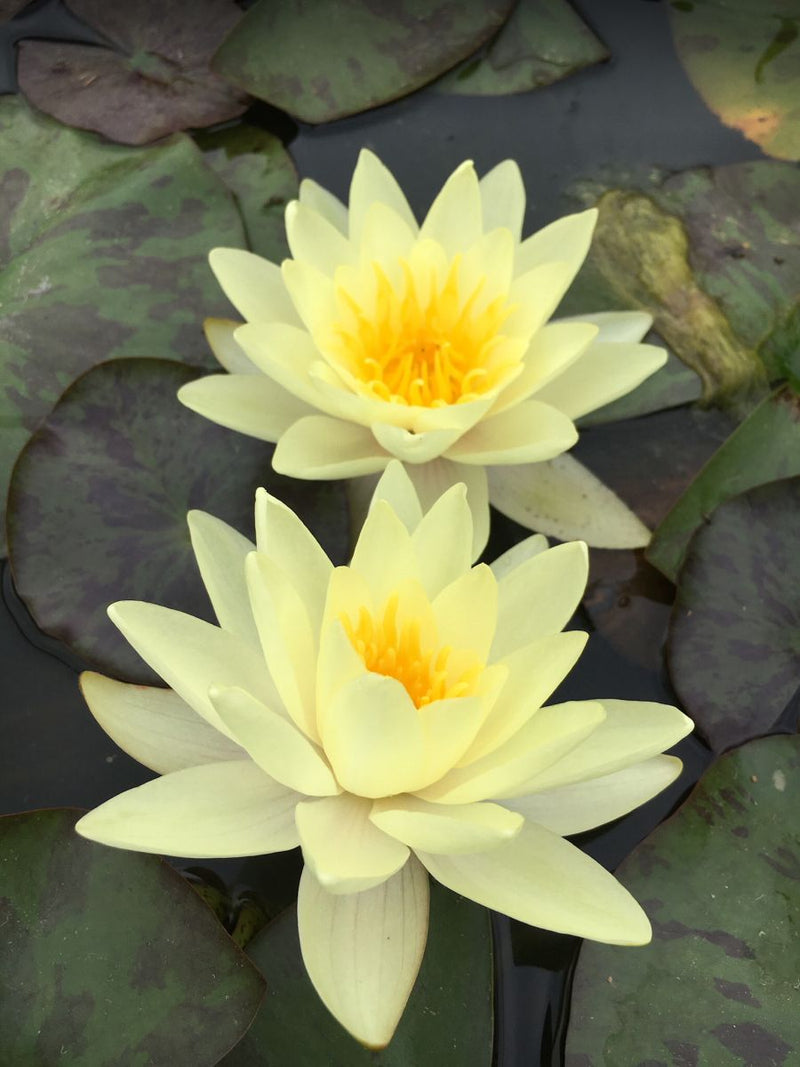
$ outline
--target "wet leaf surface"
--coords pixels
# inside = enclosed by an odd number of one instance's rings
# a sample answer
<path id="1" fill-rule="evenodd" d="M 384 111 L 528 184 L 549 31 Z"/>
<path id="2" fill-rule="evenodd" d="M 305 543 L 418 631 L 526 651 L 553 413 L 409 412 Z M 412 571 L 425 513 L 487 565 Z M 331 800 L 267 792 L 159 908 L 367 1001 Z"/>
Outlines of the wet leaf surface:
<path id="1" fill-rule="evenodd" d="M 526 91 L 555 82 L 593 64 L 609 58 L 608 50 L 565 0 L 519 0 L 507 22 L 486 48 L 483 55 L 469 59 L 442 79 L 438 86 L 442 91 L 472 95 L 503 95 Z"/>
<path id="2" fill-rule="evenodd" d="M 725 1067 L 790 1067 L 798 1051 L 796 967 L 800 938 L 796 917 L 800 901 L 800 829 L 795 815 L 800 797 L 800 737 L 777 737 L 756 741 L 720 759 L 703 778 L 683 807 L 639 846 L 617 871 L 617 876 L 646 908 L 653 925 L 653 943 L 645 948 L 621 949 L 586 942 L 582 949 L 573 990 L 566 1067 L 654 1067 L 661 1064 Z"/>
<path id="3" fill-rule="evenodd" d="M 364 1049 L 340 1027 L 320 1001 L 307 976 L 300 954 L 295 907 L 288 909 L 249 943 L 246 951 L 267 980 L 268 993 L 251 1029 L 237 1048 L 223 1061 L 224 1067 L 258 1067 L 285 1064 L 295 1067 L 367 1067 L 491 1067 L 493 1042 L 492 943 L 488 911 L 431 882 L 431 908 L 429 937 L 420 973 L 393 1040 L 385 1050 L 377 1052 Z"/>
<path id="4" fill-rule="evenodd" d="M 232 127 L 195 135 L 206 162 L 214 170 L 233 194 L 241 212 L 249 249 L 277 264 L 290 254 L 285 234 L 284 213 L 286 204 L 297 195 L 298 181 L 292 160 L 277 137 L 255 126 L 240 124 Z"/>
<path id="5" fill-rule="evenodd" d="M 795 0 L 694 0 L 690 3 L 671 3 L 668 8 L 677 53 L 692 83 L 710 109 L 715 112 L 724 124 L 738 130 L 768 154 L 784 160 L 800 160 L 800 8 Z"/>
<path id="6" fill-rule="evenodd" d="M 10 557 L 16 588 L 40 627 L 113 676 L 152 684 L 156 679 L 106 617 L 107 604 L 122 599 L 146 600 L 213 620 L 191 550 L 185 513 L 197 507 L 229 523 L 252 540 L 255 488 L 262 485 L 297 511 L 337 562 L 343 562 L 348 547 L 348 521 L 344 491 L 339 483 L 294 481 L 275 474 L 270 465 L 272 446 L 224 429 L 187 410 L 176 398 L 177 389 L 200 373 L 171 361 L 132 359 L 99 365 L 77 381 L 65 394 L 26 447 L 13 473 L 8 518 Z"/>
<path id="7" fill-rule="evenodd" d="M 761 403 L 709 459 L 699 474 L 661 522 L 647 551 L 648 560 L 671 580 L 676 581 L 692 535 L 711 515 L 719 504 L 741 493 L 767 482 L 800 474 L 800 399 L 786 386 Z"/>
<path id="8" fill-rule="evenodd" d="M 719 506 L 691 540 L 681 572 L 668 645 L 668 664 L 673 683 L 685 708 L 715 752 L 774 731 L 783 711 L 800 686 L 800 555 L 798 551 L 798 518 L 800 514 L 800 476 L 758 487 Z M 783 728 L 795 729 L 796 723 Z"/>
<path id="9" fill-rule="evenodd" d="M 230 310 L 207 265 L 208 250 L 216 244 L 243 246 L 244 236 L 237 208 L 220 180 L 203 165 L 197 148 L 188 138 L 178 137 L 162 147 L 134 150 L 101 143 L 95 137 L 70 130 L 33 112 L 21 100 L 0 99 L 0 359 L 0 500 L 4 497 L 11 466 L 30 433 L 69 383 L 92 365 L 117 356 L 155 356 L 214 366 L 214 361 L 201 332 L 204 316 L 227 315 Z"/>
<path id="10" fill-rule="evenodd" d="M 213 68 L 235 85 L 306 122 L 319 123 L 364 111 L 408 94 L 448 70 L 471 53 L 500 28 L 513 6 L 513 0 L 396 0 L 380 5 L 366 0 L 318 0 L 313 5 L 301 0 L 257 0 L 222 46 L 214 59 Z"/>
<path id="11" fill-rule="evenodd" d="M 95 47 L 63 42 L 25 41 L 19 47 L 18 78 L 21 90 L 35 106 L 70 126 L 96 131 L 117 142 L 139 146 L 185 128 L 206 126 L 236 117 L 247 107 L 246 96 L 209 70 L 209 59 L 242 15 L 234 0 L 139 0 L 129 3 L 110 4 L 102 0 L 69 0 L 69 7 L 84 23 L 98 31 L 111 47 Z"/>
<path id="12" fill-rule="evenodd" d="M 188 1064 L 211 1067 L 241 1038 L 263 996 L 264 981 L 192 888 L 164 862 L 155 857 L 103 847 L 83 840 L 72 829 L 79 813 L 70 808 L 11 815 L 0 819 L 0 909 L 3 935 L 0 946 L 0 1061 L 15 1067 L 50 1067 L 67 1062 L 75 1067 L 116 1067 L 123 1064 Z"/>

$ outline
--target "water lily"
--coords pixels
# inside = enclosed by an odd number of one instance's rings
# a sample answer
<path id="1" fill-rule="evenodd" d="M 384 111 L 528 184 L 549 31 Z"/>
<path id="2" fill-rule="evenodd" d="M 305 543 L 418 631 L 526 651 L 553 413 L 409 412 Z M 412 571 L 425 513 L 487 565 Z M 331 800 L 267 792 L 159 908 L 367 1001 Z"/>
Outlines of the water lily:
<path id="1" fill-rule="evenodd" d="M 348 207 L 311 180 L 302 181 L 298 198 L 285 210 L 290 256 L 280 267 L 244 250 L 218 247 L 209 256 L 216 278 L 246 324 L 213 319 L 206 329 L 212 348 L 230 374 L 210 376 L 184 386 L 178 396 L 190 408 L 223 425 L 276 443 L 274 469 L 297 478 L 352 478 L 381 472 L 393 457 L 403 462 L 427 507 L 450 485 L 464 481 L 475 521 L 476 547 L 484 546 L 488 533 L 488 502 L 529 527 L 564 540 L 582 538 L 599 547 L 637 547 L 647 543 L 650 533 L 621 500 L 567 453 L 577 440 L 575 419 L 629 392 L 664 363 L 664 351 L 640 342 L 652 322 L 643 312 L 609 313 L 553 322 L 549 320 L 586 257 L 596 219 L 595 209 L 567 216 L 521 241 L 526 195 L 518 166 L 507 159 L 479 180 L 471 163 L 463 163 L 448 179 L 419 226 L 396 180 L 370 151 L 361 152 L 352 180 Z"/>
<path id="2" fill-rule="evenodd" d="M 194 857 L 251 856 L 301 847 L 305 863 L 299 889 L 298 920 L 303 959 L 320 997 L 342 1025 L 367 1046 L 382 1047 L 391 1039 L 416 977 L 427 938 L 429 875 L 466 897 L 536 926 L 617 944 L 642 944 L 651 934 L 641 907 L 611 875 L 563 838 L 620 816 L 659 792 L 679 774 L 680 760 L 660 754 L 692 728 L 686 716 L 668 705 L 606 699 L 544 704 L 581 654 L 587 635 L 563 630 L 584 591 L 588 556 L 581 542 L 552 547 L 538 534 L 490 566 L 473 564 L 472 520 L 463 483 L 449 488 L 426 513 L 400 463 L 391 463 L 381 479 L 349 566 L 335 568 L 296 514 L 260 489 L 256 503 L 257 547 L 221 521 L 196 511 L 189 516 L 193 547 L 219 626 L 152 604 L 122 601 L 108 610 L 121 632 L 171 688 L 127 685 L 92 673 L 82 676 L 83 691 L 96 718 L 118 745 L 161 776 L 102 804 L 77 823 L 84 837 L 121 848 Z"/>

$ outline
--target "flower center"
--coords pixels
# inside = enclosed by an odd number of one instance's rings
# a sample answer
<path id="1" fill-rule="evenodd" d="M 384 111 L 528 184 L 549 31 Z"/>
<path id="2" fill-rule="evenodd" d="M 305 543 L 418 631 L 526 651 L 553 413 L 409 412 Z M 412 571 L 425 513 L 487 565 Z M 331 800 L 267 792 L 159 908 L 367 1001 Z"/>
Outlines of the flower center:
<path id="1" fill-rule="evenodd" d="M 443 646 L 433 650 L 422 649 L 420 623 L 415 620 L 398 623 L 399 596 L 395 594 L 388 599 L 382 615 L 375 617 L 364 606 L 360 609 L 358 619 L 355 624 L 344 614 L 341 619 L 348 637 L 369 671 L 393 677 L 403 684 L 418 709 L 436 700 L 468 695 L 481 672 L 481 665 L 473 655 L 465 663 L 463 655 L 457 657 L 451 647 Z M 456 659 L 462 662 L 457 666 Z"/>
<path id="2" fill-rule="evenodd" d="M 343 315 L 334 328 L 345 366 L 368 395 L 388 402 L 426 407 L 438 407 L 472 401 L 493 388 L 509 368 L 509 358 L 501 352 L 507 339 L 499 330 L 513 308 L 502 295 L 481 307 L 479 300 L 484 281 L 479 282 L 464 301 L 459 294 L 459 256 L 452 261 L 443 282 L 432 275 L 426 296 L 421 296 L 408 260 L 399 260 L 405 284 L 398 293 L 379 264 L 373 263 L 376 285 L 374 308 L 369 312 L 341 285 L 337 286 L 337 297 Z"/>

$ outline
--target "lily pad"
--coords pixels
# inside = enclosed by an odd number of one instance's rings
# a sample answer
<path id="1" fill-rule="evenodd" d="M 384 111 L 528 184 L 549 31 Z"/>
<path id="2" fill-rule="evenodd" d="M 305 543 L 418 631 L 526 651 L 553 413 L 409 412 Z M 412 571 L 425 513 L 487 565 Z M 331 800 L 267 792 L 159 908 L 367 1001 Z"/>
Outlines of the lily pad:
<path id="1" fill-rule="evenodd" d="M 797 961 L 800 950 L 800 928 L 796 921 L 800 900 L 800 825 L 795 817 L 800 799 L 800 737 L 775 737 L 754 742 L 716 761 L 681 809 L 641 844 L 615 874 L 642 904 L 653 922 L 653 944 L 633 951 L 586 942 L 582 949 L 573 989 L 566 1067 L 664 1067 L 668 1065 L 728 1067 L 786 1067 L 796 1062 L 800 1044 L 797 1025 Z"/>
<path id="2" fill-rule="evenodd" d="M 795 0 L 693 0 L 689 3 L 671 3 L 669 10 L 676 50 L 690 80 L 705 102 L 725 125 L 738 130 L 768 154 L 784 160 L 800 160 L 800 8 Z"/>
<path id="3" fill-rule="evenodd" d="M 209 60 L 223 39 L 241 18 L 241 9 L 231 0 L 139 0 L 135 3 L 108 4 L 105 0 L 69 0 L 70 9 L 85 23 L 99 32 L 111 47 L 97 47 L 61 42 L 25 41 L 19 46 L 18 77 L 21 90 L 36 107 L 71 126 L 100 132 L 113 141 L 139 146 L 185 128 L 206 126 L 239 116 L 247 106 L 247 97 L 209 70 Z"/>
<path id="4" fill-rule="evenodd" d="M 682 702 L 713 749 L 719 751 L 774 731 L 785 709 L 800 685 L 800 554 L 797 549 L 800 520 L 800 476 L 758 487 L 719 506 L 692 539 L 680 575 L 667 652 L 671 679 Z M 796 723 L 788 723 L 785 729 L 796 729 Z"/>
<path id="5" fill-rule="evenodd" d="M 197 147 L 183 135 L 160 147 L 134 150 L 100 143 L 96 137 L 71 130 L 37 114 L 17 99 L 1 98 L 0 107 L 0 349 L 0 500 L 4 499 L 12 464 L 31 432 L 70 382 L 92 365 L 114 357 L 140 355 L 177 358 L 212 367 L 215 363 L 201 332 L 204 316 L 225 316 L 230 310 L 207 265 L 208 250 L 216 244 L 244 246 L 242 224 L 234 202 L 220 180 L 203 164 Z"/>
<path id="6" fill-rule="evenodd" d="M 306 974 L 300 953 L 295 907 L 286 910 L 247 945 L 247 952 L 267 980 L 268 993 L 248 1035 L 223 1062 L 224 1067 L 270 1067 L 274 1064 L 290 1064 L 294 1067 L 369 1067 L 491 1067 L 493 1042 L 493 992 L 492 941 L 488 911 L 431 882 L 431 908 L 429 937 L 419 977 L 391 1044 L 383 1051 L 366 1050 L 343 1030 L 322 1004 Z"/>
<path id="7" fill-rule="evenodd" d="M 211 1067 L 236 1043 L 248 1027 L 263 995 L 264 981 L 191 887 L 159 858 L 107 848 L 83 840 L 72 829 L 80 811 L 59 809 L 6 816 L 0 820 L 0 911 L 3 936 L 0 942 L 0 1062 L 18 1067 L 50 1067 L 67 1062 L 73 1067 L 116 1067 L 123 1064 L 191 1064 L 195 1067 Z"/>
<path id="8" fill-rule="evenodd" d="M 257 0 L 220 48 L 213 62 L 214 69 L 235 85 L 306 122 L 319 123 L 364 111 L 408 94 L 445 72 L 478 48 L 501 27 L 513 7 L 513 0 L 394 0 L 380 5 L 368 0 L 317 0 L 312 5 L 303 0 Z"/>
<path id="9" fill-rule="evenodd" d="M 41 630 L 63 640 L 80 655 L 113 676 L 148 684 L 158 681 L 106 617 L 107 604 L 120 599 L 144 599 L 213 620 L 191 549 L 185 514 L 194 507 L 211 513 L 252 538 L 255 488 L 262 485 L 298 512 L 338 563 L 348 552 L 348 518 L 342 485 L 299 481 L 281 477 L 271 470 L 271 445 L 224 429 L 192 413 L 175 399 L 178 388 L 200 372 L 169 360 L 127 359 L 97 365 L 69 388 L 25 448 L 15 468 L 9 495 L 8 533 L 11 565 L 16 587 Z"/>
<path id="10" fill-rule="evenodd" d="M 235 126 L 196 135 L 196 140 L 203 152 L 205 161 L 218 175 L 234 195 L 241 212 L 249 249 L 275 263 L 290 255 L 285 233 L 284 212 L 287 203 L 297 195 L 297 176 L 292 160 L 277 137 L 259 128 L 240 123 Z"/>
<path id="11" fill-rule="evenodd" d="M 486 48 L 484 54 L 469 59 L 439 82 L 438 88 L 445 92 L 472 95 L 503 95 L 527 91 L 556 82 L 579 70 L 609 58 L 609 51 L 565 0 L 519 0 L 507 22 Z"/>
<path id="12" fill-rule="evenodd" d="M 26 6 L 29 0 L 0 0 L 0 23 L 11 19 Z"/>

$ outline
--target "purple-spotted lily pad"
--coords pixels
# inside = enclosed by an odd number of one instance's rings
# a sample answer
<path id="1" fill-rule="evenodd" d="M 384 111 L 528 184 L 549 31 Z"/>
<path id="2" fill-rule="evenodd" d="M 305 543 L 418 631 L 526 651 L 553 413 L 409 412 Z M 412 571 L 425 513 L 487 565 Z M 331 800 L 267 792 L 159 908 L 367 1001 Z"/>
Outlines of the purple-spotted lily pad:
<path id="1" fill-rule="evenodd" d="M 484 55 L 470 58 L 440 81 L 438 87 L 444 92 L 474 95 L 503 95 L 522 92 L 551 84 L 581 69 L 609 58 L 608 50 L 576 13 L 566 0 L 519 0 L 508 21 L 486 48 Z"/>
<path id="2" fill-rule="evenodd" d="M 792 1067 L 800 1053 L 800 1035 L 797 1024 L 797 961 L 800 954 L 800 823 L 796 817 L 800 798 L 800 737 L 757 740 L 716 761 L 679 812 L 652 833 L 617 870 L 617 876 L 649 913 L 653 927 L 653 942 L 645 948 L 623 949 L 591 943 L 583 945 L 575 979 L 565 1067 L 701 1067 Z"/>
<path id="3" fill-rule="evenodd" d="M 264 981 L 192 888 L 161 859 L 108 848 L 85 841 L 74 832 L 77 811 L 58 809 L 2 817 L 0 826 L 0 1062 L 11 1067 L 45 1067 L 65 1062 L 74 1067 L 117 1067 L 124 1064 L 173 1064 L 213 1067 L 247 1030 L 263 995 Z"/>
<path id="4" fill-rule="evenodd" d="M 11 19 L 27 5 L 28 0 L 0 0 L 0 23 Z"/>
<path id="5" fill-rule="evenodd" d="M 247 952 L 267 980 L 268 993 L 248 1034 L 223 1062 L 223 1067 L 271 1067 L 284 1064 L 293 1067 L 412 1067 L 491 1067 L 493 1040 L 493 994 L 492 941 L 488 912 L 473 903 L 455 895 L 431 881 L 429 936 L 420 973 L 396 1033 L 386 1050 L 367 1050 L 346 1033 L 327 1011 L 311 985 L 301 958 L 295 907 L 288 909 L 248 943 Z"/>
<path id="6" fill-rule="evenodd" d="M 668 662 L 673 684 L 686 709 L 714 750 L 719 751 L 774 731 L 785 709 L 800 686 L 800 553 L 797 546 L 800 527 L 800 476 L 762 485 L 719 506 L 691 540 L 678 581 L 678 592 L 670 628 Z M 783 729 L 794 729 L 797 723 L 785 723 Z"/>
<path id="7" fill-rule="evenodd" d="M 738 130 L 768 154 L 784 160 L 800 160 L 800 8 L 795 0 L 693 0 L 689 2 L 673 2 L 668 6 L 677 53 L 692 83 L 710 109 L 714 111 L 725 125 Z"/>
<path id="8" fill-rule="evenodd" d="M 9 495 L 8 533 L 11 565 L 16 587 L 41 630 L 59 638 L 107 674 L 151 684 L 157 680 L 107 618 L 107 604 L 124 598 L 151 601 L 212 620 L 190 545 L 185 513 L 197 507 L 227 522 L 252 539 L 255 489 L 262 485 L 297 511 L 338 563 L 347 553 L 348 523 L 344 492 L 339 483 L 294 481 L 275 474 L 271 468 L 271 446 L 222 428 L 190 412 L 176 400 L 177 389 L 200 372 L 173 362 L 148 359 L 126 359 L 96 366 L 70 387 L 25 448 L 15 468 Z"/>
<path id="9" fill-rule="evenodd" d="M 211 365 L 215 363 L 201 332 L 204 316 L 226 316 L 230 310 L 208 267 L 206 254 L 213 245 L 244 245 L 244 236 L 237 208 L 223 183 L 204 165 L 196 145 L 182 135 L 157 148 L 132 149 L 100 143 L 96 137 L 71 130 L 35 113 L 19 99 L 0 97 L 0 425 L 0 500 L 4 499 L 11 467 L 24 442 L 68 384 L 91 365 L 119 356 L 145 355 Z"/>
<path id="10" fill-rule="evenodd" d="M 231 83 L 307 122 L 319 123 L 364 111 L 408 94 L 448 70 L 471 53 L 500 28 L 513 6 L 513 0 L 393 0 L 383 4 L 368 0 L 257 0 L 220 48 L 212 66 Z"/>
<path id="11" fill-rule="evenodd" d="M 209 70 L 209 60 L 222 40 L 241 18 L 241 9 L 231 0 L 138 0 L 122 3 L 109 3 L 105 0 L 69 0 L 69 7 L 81 20 L 101 33 L 111 47 L 96 47 L 62 42 L 24 41 L 19 48 L 18 77 L 21 90 L 36 107 L 71 126 L 100 132 L 113 141 L 139 146 L 185 128 L 206 126 L 236 117 L 248 106 L 246 96 Z"/>

